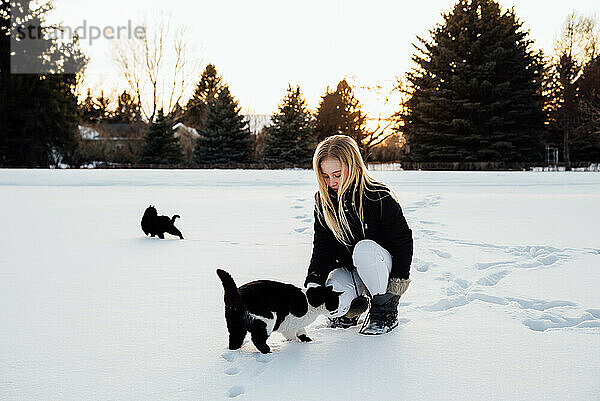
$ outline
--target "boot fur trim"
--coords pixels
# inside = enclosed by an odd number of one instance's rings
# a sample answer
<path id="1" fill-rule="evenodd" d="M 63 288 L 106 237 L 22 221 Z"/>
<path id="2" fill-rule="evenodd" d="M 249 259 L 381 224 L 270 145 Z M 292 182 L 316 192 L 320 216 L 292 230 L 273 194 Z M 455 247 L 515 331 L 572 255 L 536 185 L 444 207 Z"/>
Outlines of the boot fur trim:
<path id="1" fill-rule="evenodd" d="M 388 282 L 387 291 L 389 293 L 390 293 L 401 296 L 407 290 L 409 285 L 411 281 L 410 279 L 390 278 Z"/>

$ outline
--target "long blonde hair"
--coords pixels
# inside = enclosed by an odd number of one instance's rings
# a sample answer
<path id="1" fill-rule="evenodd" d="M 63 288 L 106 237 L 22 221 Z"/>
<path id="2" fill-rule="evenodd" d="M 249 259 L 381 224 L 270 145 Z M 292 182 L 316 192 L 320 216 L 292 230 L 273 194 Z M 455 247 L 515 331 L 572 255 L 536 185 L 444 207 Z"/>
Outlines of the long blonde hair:
<path id="1" fill-rule="evenodd" d="M 327 225 L 339 242 L 348 246 L 352 245 L 353 235 L 342 203 L 342 199 L 345 193 L 351 191 L 352 199 L 358 201 L 358 206 L 353 201 L 352 206 L 360 221 L 361 231 L 364 238 L 364 220 L 363 197 L 367 186 L 385 186 L 372 178 L 369 174 L 358 147 L 354 139 L 345 135 L 335 135 L 326 138 L 318 144 L 313 157 L 313 168 L 317 177 L 318 187 L 317 204 L 318 218 Z M 321 170 L 321 162 L 328 158 L 338 159 L 341 165 L 343 181 L 337 192 L 338 208 L 336 210 L 330 198 L 323 174 Z M 375 191 L 389 192 L 384 189 Z"/>

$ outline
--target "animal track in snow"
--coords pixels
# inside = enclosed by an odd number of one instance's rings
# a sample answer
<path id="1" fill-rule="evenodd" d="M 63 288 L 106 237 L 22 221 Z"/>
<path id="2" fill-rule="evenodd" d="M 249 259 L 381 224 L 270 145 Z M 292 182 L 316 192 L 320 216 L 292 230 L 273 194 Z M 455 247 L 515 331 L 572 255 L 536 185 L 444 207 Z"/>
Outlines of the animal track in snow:
<path id="1" fill-rule="evenodd" d="M 224 240 L 222 240 L 217 242 L 231 245 L 237 245 L 241 244 L 239 242 Z"/>
<path id="2" fill-rule="evenodd" d="M 491 288 L 512 272 L 509 270 L 502 270 L 483 277 L 473 283 L 457 277 L 452 273 L 446 271 L 434 280 L 445 281 L 450 284 L 445 290 L 447 296 L 430 305 L 421 306 L 420 309 L 432 312 L 443 312 L 467 305 L 474 301 L 478 301 L 501 306 L 506 310 L 517 310 L 519 314 L 524 315 L 522 322 L 525 326 L 534 331 L 544 331 L 555 328 L 593 328 L 600 327 L 600 309 L 587 309 L 578 316 L 571 316 L 579 305 L 570 301 L 556 300 L 550 301 L 544 300 L 513 297 L 503 297 L 491 295 L 483 292 L 483 288 Z"/>
<path id="3" fill-rule="evenodd" d="M 442 197 L 439 195 L 427 195 L 423 200 L 416 202 L 409 206 L 402 209 L 407 213 L 411 213 L 419 209 L 438 206 Z"/>
<path id="4" fill-rule="evenodd" d="M 447 241 L 460 245 L 479 247 L 490 251 L 494 249 L 502 250 L 516 259 L 487 262 L 478 262 L 473 265 L 477 270 L 484 270 L 500 266 L 509 267 L 516 269 L 527 269 L 541 267 L 547 267 L 555 265 L 556 263 L 563 262 L 571 258 L 573 254 L 582 253 L 582 250 L 570 249 L 560 249 L 544 246 L 524 246 L 512 247 L 458 240 L 443 238 L 434 238 L 438 240 Z M 422 231 L 428 235 L 427 230 Z"/>
<path id="5" fill-rule="evenodd" d="M 312 224 L 313 220 L 311 216 L 307 210 L 308 206 L 305 204 L 301 204 L 297 203 L 289 207 L 297 213 L 293 218 L 300 221 L 300 222 L 305 223 Z M 294 232 L 299 233 L 310 233 L 310 231 L 306 231 L 311 227 L 307 226 L 299 226 L 301 227 L 294 228 Z M 297 202 L 301 202 L 305 203 L 308 198 L 295 198 L 294 200 Z M 298 210 L 303 209 L 305 210 Z"/>
<path id="6" fill-rule="evenodd" d="M 600 309 L 588 309 L 585 311 L 591 314 L 597 319 L 600 319 Z"/>
<path id="7" fill-rule="evenodd" d="M 578 317 L 568 317 L 555 315 L 546 313 L 535 319 L 525 319 L 522 323 L 534 331 L 545 331 L 554 328 L 585 328 L 600 327 L 600 319 L 596 318 L 593 314 L 586 312 Z"/>
<path id="8" fill-rule="evenodd" d="M 431 262 L 427 262 L 417 258 L 414 258 L 412 263 L 412 267 L 414 267 L 417 271 L 422 272 L 426 272 L 431 268 L 435 266 L 435 264 Z"/>
<path id="9" fill-rule="evenodd" d="M 510 246 L 476 241 L 447 238 L 444 234 L 433 230 L 436 226 L 422 219 L 419 223 L 426 229 L 419 229 L 414 232 L 415 243 L 424 240 L 431 253 L 429 258 L 420 259 L 415 257 L 411 267 L 418 272 L 426 273 L 432 270 L 436 273 L 432 279 L 444 282 L 440 288 L 445 296 L 440 299 L 434 299 L 416 308 L 431 312 L 446 312 L 468 305 L 473 302 L 482 302 L 493 306 L 516 317 L 530 330 L 540 332 L 553 329 L 571 329 L 600 328 L 600 309 L 585 309 L 573 302 L 565 300 L 552 300 L 530 299 L 506 291 L 511 289 L 504 286 L 499 290 L 503 291 L 502 296 L 491 293 L 499 283 L 512 273 L 524 269 L 542 269 L 553 268 L 575 257 L 586 255 L 600 255 L 600 250 L 596 248 L 565 248 L 561 249 L 550 246 Z M 486 259 L 472 259 L 465 264 L 452 257 L 453 249 L 460 246 L 473 247 L 471 253 L 480 253 Z M 429 198 L 413 205 L 417 207 L 435 206 L 439 199 Z M 432 259 L 452 271 L 440 272 L 437 265 L 431 261 Z M 432 254 L 447 260 L 442 262 L 433 258 Z"/>
<path id="10" fill-rule="evenodd" d="M 230 398 L 234 398 L 245 393 L 245 389 L 244 386 L 241 386 L 238 385 L 231 387 L 228 392 L 228 397 Z"/>
<path id="11" fill-rule="evenodd" d="M 506 297 L 508 301 L 517 303 L 521 309 L 532 309 L 540 311 L 545 311 L 549 309 L 554 308 L 568 306 L 576 306 L 576 304 L 572 302 L 566 301 L 548 301 L 532 299 L 525 299 Z"/>
<path id="12" fill-rule="evenodd" d="M 442 197 L 439 195 L 428 195 L 422 200 L 415 203 L 416 206 L 421 207 L 428 207 L 440 205 L 439 204 Z"/>
<path id="13" fill-rule="evenodd" d="M 509 270 L 502 270 L 504 271 L 497 272 L 481 278 L 476 283 L 485 286 L 493 286 L 497 284 L 498 282 L 511 273 Z"/>
<path id="14" fill-rule="evenodd" d="M 237 367 L 232 367 L 225 370 L 224 373 L 228 375 L 235 375 L 239 373 L 240 373 L 240 369 Z"/>
<path id="15" fill-rule="evenodd" d="M 270 354 L 266 354 L 258 353 L 256 354 L 255 355 L 255 360 L 258 362 L 263 363 L 267 363 L 272 361 L 273 360 L 273 356 Z"/>
<path id="16" fill-rule="evenodd" d="M 468 299 L 462 295 L 457 297 L 452 298 L 448 298 L 442 299 L 434 304 L 422 308 L 428 311 L 445 311 L 454 308 L 466 305 L 469 303 Z"/>
<path id="17" fill-rule="evenodd" d="M 527 327 L 532 330 L 541 332 L 555 328 L 591 328 L 600 327 L 600 309 L 588 309 L 578 316 L 573 317 L 569 316 L 568 312 L 573 310 L 578 305 L 569 301 L 549 301 L 533 299 L 527 299 L 508 297 L 504 298 L 481 293 L 470 293 L 467 297 L 468 301 L 480 300 L 480 301 L 509 307 L 512 305 L 523 311 L 527 317 L 521 321 Z M 534 316 L 539 312 L 542 312 L 538 316 Z"/>
<path id="18" fill-rule="evenodd" d="M 467 298 L 468 298 L 469 302 L 476 300 L 478 300 L 489 303 L 501 305 L 506 305 L 509 303 L 506 299 L 499 297 L 488 295 L 489 294 L 479 293 L 474 292 L 469 294 Z"/>
<path id="19" fill-rule="evenodd" d="M 453 256 L 449 253 L 435 249 L 432 249 L 430 250 L 438 256 L 442 258 L 448 259 L 452 257 Z"/>
<path id="20" fill-rule="evenodd" d="M 226 352 L 221 355 L 223 359 L 224 359 L 229 362 L 234 362 L 237 358 L 237 353 L 234 351 L 228 351 L 230 352 Z"/>
<path id="21" fill-rule="evenodd" d="M 494 267 L 508 264 L 515 263 L 515 261 L 502 261 L 498 262 L 480 263 L 475 263 L 475 267 L 479 270 L 482 270 Z"/>
<path id="22" fill-rule="evenodd" d="M 247 379 L 251 379 L 261 375 L 268 367 L 273 358 L 273 354 L 263 354 L 259 352 L 244 352 L 243 349 L 248 342 L 247 340 L 240 350 L 224 352 L 221 357 L 228 362 L 228 366 L 224 370 L 224 374 L 238 381 L 238 383 L 230 387 L 226 394 L 230 398 L 234 398 L 246 393 L 245 386 L 241 384 Z"/>
<path id="23" fill-rule="evenodd" d="M 551 253 L 559 252 L 560 250 L 556 248 L 551 247 L 539 246 L 521 246 L 509 248 L 509 252 L 518 255 L 528 255 L 531 257 L 545 256 Z"/>

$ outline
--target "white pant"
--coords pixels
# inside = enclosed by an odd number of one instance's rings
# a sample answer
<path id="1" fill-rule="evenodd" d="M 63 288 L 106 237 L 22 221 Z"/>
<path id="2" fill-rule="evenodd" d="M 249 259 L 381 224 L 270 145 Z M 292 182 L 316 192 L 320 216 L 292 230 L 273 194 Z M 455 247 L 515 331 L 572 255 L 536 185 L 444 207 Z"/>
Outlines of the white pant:
<path id="1" fill-rule="evenodd" d="M 384 294 L 387 289 L 388 281 L 392 266 L 392 256 L 388 251 L 372 240 L 366 239 L 360 241 L 355 245 L 352 257 L 354 266 L 357 268 L 352 271 L 346 268 L 339 268 L 332 271 L 329 275 L 326 281 L 326 285 L 332 285 L 335 291 L 342 292 L 339 299 L 339 305 L 338 310 L 329 317 L 337 317 L 345 315 L 348 311 L 351 303 L 353 299 L 361 295 L 372 295 Z"/>

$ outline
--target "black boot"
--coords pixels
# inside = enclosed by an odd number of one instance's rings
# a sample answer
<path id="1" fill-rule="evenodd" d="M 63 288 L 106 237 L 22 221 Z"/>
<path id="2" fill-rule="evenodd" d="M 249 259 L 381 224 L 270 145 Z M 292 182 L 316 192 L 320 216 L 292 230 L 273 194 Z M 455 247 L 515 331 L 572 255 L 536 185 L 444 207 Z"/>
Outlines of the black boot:
<path id="1" fill-rule="evenodd" d="M 387 333 L 393 329 L 398 325 L 398 305 L 400 296 L 389 293 L 374 296 L 371 301 L 371 308 L 368 317 L 365 321 L 359 333 L 367 335 L 377 335 Z"/>

